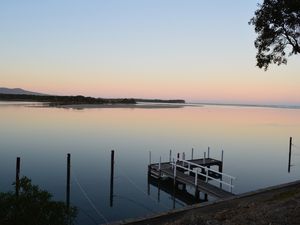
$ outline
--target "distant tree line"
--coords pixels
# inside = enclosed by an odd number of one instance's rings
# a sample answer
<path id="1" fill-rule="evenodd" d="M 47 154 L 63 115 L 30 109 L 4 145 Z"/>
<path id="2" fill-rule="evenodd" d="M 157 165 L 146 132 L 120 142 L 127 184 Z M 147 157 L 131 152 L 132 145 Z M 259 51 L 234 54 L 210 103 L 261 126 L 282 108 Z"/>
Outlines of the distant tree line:
<path id="1" fill-rule="evenodd" d="M 185 101 L 184 100 L 176 99 L 172 100 L 152 99 L 145 99 L 123 98 L 116 98 L 112 99 L 106 98 L 99 98 L 80 96 L 82 95 L 74 96 L 60 96 L 42 95 L 38 95 L 16 94 L 0 94 L 0 101 L 19 101 L 40 102 L 44 102 L 49 104 L 49 106 L 73 105 L 84 104 L 137 104 L 135 103 L 140 102 L 167 103 L 185 103 Z"/>
<path id="2" fill-rule="evenodd" d="M 12 94 L 0 94 L 0 100 L 5 101 L 16 101 L 45 102 L 49 103 L 50 106 L 69 105 L 84 104 L 136 104 L 135 100 L 131 98 L 121 98 L 111 99 L 97 98 L 81 96 L 82 95 L 74 96 L 62 96 L 40 95 L 34 95 Z"/>

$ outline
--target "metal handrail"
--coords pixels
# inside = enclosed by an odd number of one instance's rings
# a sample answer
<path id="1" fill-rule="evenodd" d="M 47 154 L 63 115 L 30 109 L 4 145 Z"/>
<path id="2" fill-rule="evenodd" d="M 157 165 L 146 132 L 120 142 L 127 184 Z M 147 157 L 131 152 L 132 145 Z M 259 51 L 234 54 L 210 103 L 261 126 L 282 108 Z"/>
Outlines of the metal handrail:
<path id="1" fill-rule="evenodd" d="M 189 172 L 195 173 L 195 185 L 197 185 L 197 181 L 198 175 L 202 176 L 206 178 L 206 182 L 208 182 L 208 179 L 211 179 L 216 181 L 221 184 L 227 185 L 230 189 L 231 193 L 232 192 L 232 188 L 234 188 L 234 185 L 232 184 L 232 180 L 235 180 L 236 178 L 227 174 L 216 171 L 211 169 L 207 167 L 202 166 L 198 164 L 184 160 L 177 159 L 175 162 L 173 158 L 173 162 L 170 163 L 174 169 L 174 177 L 176 177 L 176 168 L 178 167 L 183 169 Z M 227 176 L 230 179 L 230 183 L 228 183 L 222 180 L 219 180 L 213 177 L 209 176 L 209 171 L 210 171 L 223 175 Z M 206 174 L 199 172 L 199 168 L 202 169 L 206 170 Z M 194 170 L 190 169 L 190 165 L 194 165 L 196 168 L 196 170 Z M 183 162 L 183 166 L 176 164 L 181 161 Z M 188 167 L 186 167 L 185 168 L 184 163 L 188 163 Z"/>
<path id="2" fill-rule="evenodd" d="M 186 169 L 188 171 L 196 174 L 197 172 L 197 175 L 200 175 L 206 178 L 208 178 L 216 181 L 223 184 L 228 186 L 234 188 L 234 185 L 233 185 L 221 180 L 219 180 L 206 174 L 204 174 L 200 172 L 197 169 L 196 171 L 194 170 L 189 169 L 183 166 L 177 165 L 175 166 L 183 169 Z M 171 164 L 173 164 L 172 162 Z M 208 171 L 207 169 L 206 171 Z"/>
<path id="3" fill-rule="evenodd" d="M 182 162 L 190 164 L 203 169 L 208 169 L 208 170 L 213 172 L 216 173 L 220 174 L 221 175 L 227 176 L 229 178 L 236 180 L 236 177 L 234 177 L 230 175 L 217 171 L 207 167 L 203 166 L 200 165 L 186 160 L 180 159 L 176 160 L 178 161 L 182 161 Z"/>

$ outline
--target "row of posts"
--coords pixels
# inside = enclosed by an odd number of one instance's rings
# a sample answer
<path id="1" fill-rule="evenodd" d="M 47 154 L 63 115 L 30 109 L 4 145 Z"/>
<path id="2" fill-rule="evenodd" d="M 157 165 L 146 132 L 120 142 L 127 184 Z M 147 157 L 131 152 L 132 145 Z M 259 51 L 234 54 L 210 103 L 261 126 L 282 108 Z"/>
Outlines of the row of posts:
<path id="1" fill-rule="evenodd" d="M 71 184 L 70 186 L 71 178 L 71 155 L 69 152 L 67 155 L 67 170 L 66 189 L 66 203 L 68 212 L 69 212 L 70 206 L 70 198 Z M 114 206 L 113 205 L 113 199 L 114 193 L 113 195 L 114 189 L 114 166 L 115 162 L 114 158 L 115 154 L 114 150 L 111 150 L 111 165 L 110 184 L 110 207 Z M 16 179 L 15 184 L 16 182 L 15 188 L 15 192 L 16 196 L 19 196 L 20 188 L 20 167 L 21 161 L 20 157 L 17 157 L 16 162 Z"/>
<path id="2" fill-rule="evenodd" d="M 67 172 L 66 189 L 66 202 L 67 208 L 69 211 L 70 205 L 70 190 L 71 172 L 71 155 L 69 152 L 67 155 Z M 21 163 L 21 159 L 22 158 L 18 157 L 16 159 L 16 172 L 15 189 L 15 194 L 18 198 L 19 195 L 20 189 L 20 173 Z"/>
<path id="3" fill-rule="evenodd" d="M 290 174 L 291 162 L 292 148 L 293 144 L 292 137 L 290 137 L 289 140 L 289 146 L 288 163 L 288 171 Z M 192 148 L 191 153 L 191 160 L 195 159 L 194 158 L 194 148 Z M 151 151 L 149 151 L 149 166 L 152 163 L 151 158 Z M 169 153 L 169 162 L 171 162 L 172 154 L 172 150 L 170 150 Z M 208 147 L 207 156 L 207 158 L 210 158 L 210 147 Z M 224 152 L 222 149 L 221 160 L 221 162 L 223 162 Z M 182 155 L 182 159 L 185 160 L 185 152 L 183 152 Z M 205 162 L 206 156 L 206 152 L 204 152 L 204 164 Z M 179 160 L 180 154 L 180 153 L 177 153 L 177 157 Z M 160 156 L 160 161 L 159 166 L 161 162 L 161 158 Z"/>
<path id="4" fill-rule="evenodd" d="M 68 212 L 70 208 L 70 198 L 71 184 L 70 186 L 71 178 L 71 155 L 69 152 L 67 155 L 67 170 L 66 189 L 66 202 Z M 114 150 L 112 150 L 111 153 L 111 167 L 110 186 L 110 207 L 114 206 L 113 205 L 113 200 L 114 180 Z M 21 161 L 20 157 L 17 157 L 16 160 L 16 170 L 15 193 L 17 197 L 19 196 L 20 188 L 20 167 Z"/>
<path id="5" fill-rule="evenodd" d="M 210 158 L 210 147 L 208 147 L 207 156 L 206 158 L 206 152 L 204 152 L 204 163 L 205 165 L 205 160 Z M 152 158 L 151 151 L 149 151 L 149 165 L 153 164 L 152 163 Z M 169 162 L 173 161 L 172 160 L 172 151 L 170 148 L 169 155 Z M 194 148 L 192 148 L 191 151 L 191 160 L 195 159 L 194 158 Z M 221 158 L 221 162 L 223 162 L 224 155 L 224 151 L 222 149 Z M 183 152 L 182 155 L 182 159 L 185 160 L 185 152 Z M 180 153 L 177 153 L 177 159 L 181 158 L 180 157 Z M 160 168 L 161 160 L 161 156 L 160 158 L 159 163 L 159 170 Z"/>
<path id="6" fill-rule="evenodd" d="M 69 152 L 67 155 L 67 170 L 66 191 L 66 202 L 67 208 L 69 211 L 70 205 L 70 192 L 71 170 L 71 155 Z M 114 177 L 114 150 L 112 150 L 111 153 L 111 166 L 110 187 L 110 205 L 112 208 L 113 204 L 113 197 L 114 181 L 113 183 Z M 19 196 L 20 186 L 20 167 L 21 161 L 20 157 L 16 157 L 16 173 L 15 192 L 16 196 Z M 288 172 L 290 172 L 291 163 L 292 141 L 292 137 L 290 137 L 289 144 L 289 153 L 288 168 Z M 191 158 L 193 161 L 194 157 L 194 148 L 192 148 L 191 153 Z M 169 162 L 171 162 L 172 154 L 172 150 L 170 150 L 169 155 Z M 207 158 L 210 158 L 210 147 L 208 147 L 207 156 Z M 223 163 L 224 151 L 222 150 L 221 158 L 221 162 Z M 151 163 L 151 150 L 149 153 L 149 166 Z M 185 161 L 185 154 L 183 151 L 182 156 Z M 161 156 L 160 158 L 159 164 L 159 168 L 160 170 L 161 162 Z M 204 161 L 206 158 L 206 152 L 204 152 Z M 179 158 L 181 153 L 177 153 L 177 158 Z M 176 172 L 174 172 L 174 176 L 176 176 Z"/>

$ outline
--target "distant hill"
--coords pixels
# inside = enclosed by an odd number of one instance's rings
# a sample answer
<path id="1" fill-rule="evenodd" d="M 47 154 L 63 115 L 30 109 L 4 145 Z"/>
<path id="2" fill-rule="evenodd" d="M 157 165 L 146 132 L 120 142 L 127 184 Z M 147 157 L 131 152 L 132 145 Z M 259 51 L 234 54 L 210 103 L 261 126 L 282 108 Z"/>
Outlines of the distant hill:
<path id="1" fill-rule="evenodd" d="M 47 94 L 38 93 L 29 91 L 19 88 L 8 88 L 0 87 L 0 94 L 6 94 L 21 95 L 45 95 Z"/>

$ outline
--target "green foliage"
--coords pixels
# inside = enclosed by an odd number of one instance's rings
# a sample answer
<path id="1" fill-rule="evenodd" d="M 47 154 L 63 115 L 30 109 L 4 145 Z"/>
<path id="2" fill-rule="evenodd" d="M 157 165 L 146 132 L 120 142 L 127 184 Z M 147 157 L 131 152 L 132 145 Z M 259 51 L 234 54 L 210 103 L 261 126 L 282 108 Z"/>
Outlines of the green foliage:
<path id="1" fill-rule="evenodd" d="M 259 35 L 255 41 L 255 46 L 258 50 L 256 57 L 257 61 L 257 66 L 266 70 L 268 69 L 269 64 L 273 63 L 279 65 L 288 63 L 286 56 L 288 51 L 290 56 L 294 54 L 300 53 L 300 0 L 264 0 L 263 4 L 258 4 L 259 9 L 255 12 L 255 16 L 248 23 L 255 26 L 255 32 Z"/>
<path id="2" fill-rule="evenodd" d="M 76 208 L 72 207 L 68 210 L 65 203 L 51 200 L 52 196 L 49 192 L 42 190 L 37 186 L 31 184 L 31 180 L 24 176 L 20 181 L 19 185 L 20 189 L 18 198 L 14 192 L 0 193 L 0 224 L 3 225 L 63 225 L 72 224 L 76 216 L 77 212 Z"/>

